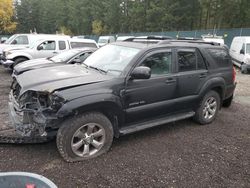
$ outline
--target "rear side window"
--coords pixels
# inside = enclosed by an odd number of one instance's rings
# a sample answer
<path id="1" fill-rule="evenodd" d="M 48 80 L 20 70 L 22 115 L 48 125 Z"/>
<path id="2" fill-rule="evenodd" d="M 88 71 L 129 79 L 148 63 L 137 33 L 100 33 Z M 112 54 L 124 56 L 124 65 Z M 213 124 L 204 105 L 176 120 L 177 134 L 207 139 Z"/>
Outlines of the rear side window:
<path id="1" fill-rule="evenodd" d="M 212 49 L 208 49 L 209 54 L 211 55 L 215 62 L 216 62 L 217 66 L 222 67 L 226 66 L 231 62 L 230 59 L 231 59 L 227 51 L 223 49 L 218 49 L 214 48 Z"/>
<path id="2" fill-rule="evenodd" d="M 65 50 L 66 48 L 66 42 L 64 41 L 59 41 L 59 50 Z"/>
<path id="3" fill-rule="evenodd" d="M 178 60 L 179 72 L 191 71 L 196 70 L 196 57 L 195 52 L 181 51 L 179 51 L 178 54 Z"/>
<path id="4" fill-rule="evenodd" d="M 79 42 L 70 42 L 72 48 L 79 48 L 88 47 L 97 48 L 96 44 L 94 43 Z"/>
<path id="5" fill-rule="evenodd" d="M 178 64 L 179 72 L 184 72 L 197 70 L 206 69 L 206 67 L 203 59 L 199 52 L 196 50 L 179 50 L 178 53 Z"/>

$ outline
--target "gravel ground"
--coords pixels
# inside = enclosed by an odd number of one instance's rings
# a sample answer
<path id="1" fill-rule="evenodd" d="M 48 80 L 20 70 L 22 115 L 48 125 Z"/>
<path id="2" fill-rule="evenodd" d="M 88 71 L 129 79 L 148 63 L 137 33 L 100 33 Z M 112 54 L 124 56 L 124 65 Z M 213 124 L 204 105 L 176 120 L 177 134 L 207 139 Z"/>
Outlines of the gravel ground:
<path id="1" fill-rule="evenodd" d="M 134 134 L 122 137 L 114 141 L 110 152 L 98 158 L 83 162 L 75 163 L 67 163 L 62 160 L 57 151 L 55 141 L 44 144 L 16 145 L 0 144 L 0 171 L 25 171 L 37 173 L 46 176 L 57 184 L 60 188 L 83 187 L 250 187 L 250 79 L 250 75 L 243 75 L 238 71 L 237 76 L 238 83 L 236 93 L 235 100 L 230 108 L 221 110 L 215 122 L 206 126 L 200 126 L 189 120 L 168 124 Z M 9 88 L 11 79 L 10 74 L 0 67 L 0 128 L 4 130 L 9 123 L 7 112 L 7 105 Z"/>

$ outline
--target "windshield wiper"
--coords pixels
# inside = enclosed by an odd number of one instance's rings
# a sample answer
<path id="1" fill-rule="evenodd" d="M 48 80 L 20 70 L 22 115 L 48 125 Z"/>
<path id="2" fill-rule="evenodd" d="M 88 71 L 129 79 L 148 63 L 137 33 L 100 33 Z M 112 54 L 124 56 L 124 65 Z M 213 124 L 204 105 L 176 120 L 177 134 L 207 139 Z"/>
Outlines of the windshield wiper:
<path id="1" fill-rule="evenodd" d="M 108 72 L 104 70 L 97 67 L 92 66 L 88 66 L 88 67 L 96 70 L 102 73 L 106 73 L 105 74 Z"/>

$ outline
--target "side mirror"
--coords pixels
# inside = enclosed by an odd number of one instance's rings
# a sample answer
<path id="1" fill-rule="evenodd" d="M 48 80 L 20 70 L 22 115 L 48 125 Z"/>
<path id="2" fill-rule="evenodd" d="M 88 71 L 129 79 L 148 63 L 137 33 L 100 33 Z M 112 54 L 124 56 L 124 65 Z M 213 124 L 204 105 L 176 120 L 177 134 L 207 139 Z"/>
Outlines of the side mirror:
<path id="1" fill-rule="evenodd" d="M 43 46 L 38 46 L 37 49 L 38 51 L 43 50 Z"/>
<path id="2" fill-rule="evenodd" d="M 3 43 L 7 40 L 1 40 L 1 43 Z"/>
<path id="3" fill-rule="evenodd" d="M 242 48 L 240 51 L 240 54 L 245 54 L 244 50 Z"/>
<path id="4" fill-rule="evenodd" d="M 132 72 L 131 75 L 131 79 L 149 79 L 151 76 L 151 69 L 149 67 L 141 66 L 140 67 L 136 67 Z"/>
<path id="5" fill-rule="evenodd" d="M 17 41 L 15 40 L 13 40 L 11 44 L 17 44 Z"/>

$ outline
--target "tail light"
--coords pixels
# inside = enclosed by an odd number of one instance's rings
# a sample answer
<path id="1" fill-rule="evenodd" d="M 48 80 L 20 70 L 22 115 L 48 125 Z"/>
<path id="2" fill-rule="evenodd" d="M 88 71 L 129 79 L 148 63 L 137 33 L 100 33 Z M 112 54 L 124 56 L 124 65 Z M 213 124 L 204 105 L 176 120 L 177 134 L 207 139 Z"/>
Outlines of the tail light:
<path id="1" fill-rule="evenodd" d="M 234 66 L 233 67 L 233 80 L 234 84 L 236 80 L 236 70 Z"/>

